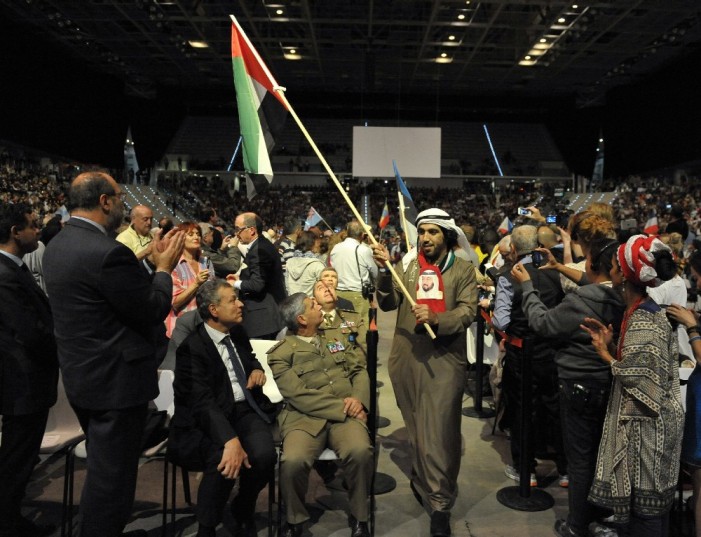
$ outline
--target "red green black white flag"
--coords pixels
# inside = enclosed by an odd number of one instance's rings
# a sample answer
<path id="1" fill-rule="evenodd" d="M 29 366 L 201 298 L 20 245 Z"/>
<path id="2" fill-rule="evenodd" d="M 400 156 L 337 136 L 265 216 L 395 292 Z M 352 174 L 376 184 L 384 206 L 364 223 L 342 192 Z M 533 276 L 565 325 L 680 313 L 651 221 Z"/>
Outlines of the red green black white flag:
<path id="1" fill-rule="evenodd" d="M 280 88 L 267 67 L 239 24 L 235 17 L 231 15 L 232 25 L 231 42 L 232 62 L 240 128 L 243 140 L 242 149 L 247 188 L 247 195 L 250 200 L 256 193 L 269 185 L 274 177 L 269 155 L 274 145 L 274 133 L 282 127 L 287 106 L 284 100 L 275 90 Z M 275 97 L 284 109 L 272 102 Z"/>

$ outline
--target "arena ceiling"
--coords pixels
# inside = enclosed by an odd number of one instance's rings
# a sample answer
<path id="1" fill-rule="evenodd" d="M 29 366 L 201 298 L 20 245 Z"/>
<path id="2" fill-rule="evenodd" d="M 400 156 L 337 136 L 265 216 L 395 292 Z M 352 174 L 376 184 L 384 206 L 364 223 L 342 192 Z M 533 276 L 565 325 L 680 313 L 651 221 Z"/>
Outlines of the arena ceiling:
<path id="1" fill-rule="evenodd" d="M 22 23 L 95 70 L 121 78 L 128 94 L 153 99 L 160 88 L 179 91 L 201 88 L 230 91 L 232 83 L 229 14 L 235 15 L 281 85 L 298 95 L 335 94 L 508 95 L 526 98 L 575 97 L 579 106 L 601 104 L 607 90 L 641 80 L 701 46 L 701 2 L 694 0 L 537 1 L 533 0 L 237 0 L 0 0 L 6 20 Z M 195 48 L 198 42 L 206 44 L 207 48 Z"/>

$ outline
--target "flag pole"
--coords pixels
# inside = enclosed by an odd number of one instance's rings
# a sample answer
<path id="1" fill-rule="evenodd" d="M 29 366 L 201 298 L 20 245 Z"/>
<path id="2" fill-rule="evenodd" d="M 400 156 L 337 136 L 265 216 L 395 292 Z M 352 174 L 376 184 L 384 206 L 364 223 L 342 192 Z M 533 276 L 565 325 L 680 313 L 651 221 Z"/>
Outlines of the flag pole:
<path id="1" fill-rule="evenodd" d="M 329 230 L 333 231 L 333 228 L 322 218 L 324 217 L 321 217 L 321 221 L 329 228 Z"/>
<path id="2" fill-rule="evenodd" d="M 316 154 L 325 169 L 335 184 L 357 220 L 361 223 L 373 245 L 380 245 L 372 233 L 370 228 L 365 222 L 357 209 L 348 196 L 343 187 L 318 148 L 316 144 L 289 102 L 286 98 L 283 88 L 278 87 L 274 90 L 285 104 L 288 111 L 292 116 L 303 134 Z M 392 265 L 388 258 L 384 263 L 399 288 L 412 307 L 416 305 L 416 301 L 412 297 Z M 428 323 L 423 323 L 426 330 L 432 339 L 436 338 L 435 333 Z"/>

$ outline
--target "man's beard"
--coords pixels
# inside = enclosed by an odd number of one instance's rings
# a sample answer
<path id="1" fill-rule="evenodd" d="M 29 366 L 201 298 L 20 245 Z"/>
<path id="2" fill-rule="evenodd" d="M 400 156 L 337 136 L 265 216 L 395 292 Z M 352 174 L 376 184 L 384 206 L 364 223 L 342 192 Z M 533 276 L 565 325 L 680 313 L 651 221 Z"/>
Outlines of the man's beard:
<path id="1" fill-rule="evenodd" d="M 108 215 L 107 221 L 105 227 L 107 231 L 112 232 L 117 230 L 121 224 L 123 219 L 124 211 L 120 208 L 119 210 L 115 209 L 111 210 Z"/>

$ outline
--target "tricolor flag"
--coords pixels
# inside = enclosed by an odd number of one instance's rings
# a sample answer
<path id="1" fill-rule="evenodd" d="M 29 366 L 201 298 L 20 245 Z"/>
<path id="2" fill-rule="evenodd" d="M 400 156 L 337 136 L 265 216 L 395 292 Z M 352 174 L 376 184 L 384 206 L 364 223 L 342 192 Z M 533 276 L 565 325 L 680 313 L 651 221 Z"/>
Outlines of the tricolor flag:
<path id="1" fill-rule="evenodd" d="M 513 228 L 513 224 L 508 217 L 505 217 L 499 226 L 498 231 L 498 232 L 503 234 L 507 234 L 511 232 Z"/>
<path id="2" fill-rule="evenodd" d="M 304 230 L 308 230 L 312 227 L 316 225 L 323 220 L 320 214 L 311 206 L 305 221 Z"/>
<path id="3" fill-rule="evenodd" d="M 658 221 L 656 216 L 651 216 L 647 221 L 644 228 L 643 233 L 650 235 L 655 235 L 659 233 Z"/>
<path id="4" fill-rule="evenodd" d="M 418 235 L 416 227 L 414 223 L 418 214 L 418 212 L 409 192 L 400 174 L 395 160 L 393 160 L 393 166 L 398 190 L 403 202 L 405 225 L 400 218 L 401 227 L 407 227 L 404 230 L 408 247 L 411 248 L 417 246 Z"/>
<path id="5" fill-rule="evenodd" d="M 284 120 L 284 111 L 288 109 L 285 100 L 275 91 L 279 86 L 233 15 L 231 15 L 232 24 L 231 43 L 232 61 L 239 119 L 240 129 L 243 140 L 243 151 L 244 169 L 246 173 L 247 195 L 250 200 L 260 190 L 266 188 L 272 180 L 273 172 L 269 156 L 274 144 L 272 132 L 281 127 Z M 273 96 L 284 106 L 275 113 L 276 106 L 270 107 Z M 283 118 L 273 117 L 277 115 Z"/>
<path id="6" fill-rule="evenodd" d="M 380 219 L 379 224 L 380 229 L 384 229 L 389 223 L 389 211 L 387 201 L 386 201 L 383 208 Z"/>

